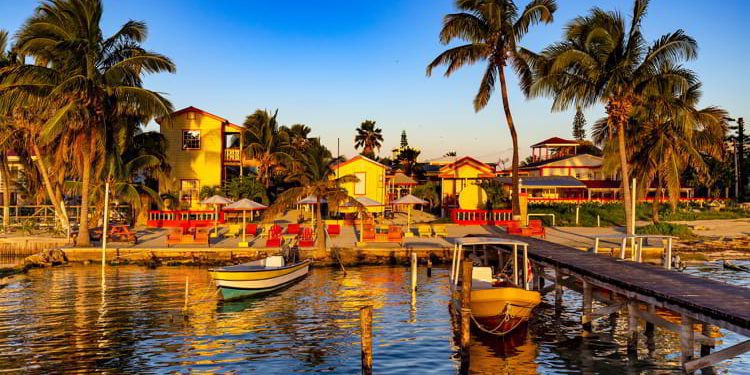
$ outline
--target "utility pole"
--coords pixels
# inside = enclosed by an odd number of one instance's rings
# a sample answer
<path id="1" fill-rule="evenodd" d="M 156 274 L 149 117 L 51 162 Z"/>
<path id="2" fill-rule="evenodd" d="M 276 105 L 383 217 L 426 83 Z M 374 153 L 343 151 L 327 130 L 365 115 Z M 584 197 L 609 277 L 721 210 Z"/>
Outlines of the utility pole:
<path id="1" fill-rule="evenodd" d="M 744 146 L 746 142 L 745 138 L 744 129 L 744 119 L 741 117 L 737 119 L 737 141 L 736 158 L 735 163 L 736 163 L 738 191 L 737 202 L 744 202 L 745 192 L 745 174 L 743 173 L 744 159 Z"/>

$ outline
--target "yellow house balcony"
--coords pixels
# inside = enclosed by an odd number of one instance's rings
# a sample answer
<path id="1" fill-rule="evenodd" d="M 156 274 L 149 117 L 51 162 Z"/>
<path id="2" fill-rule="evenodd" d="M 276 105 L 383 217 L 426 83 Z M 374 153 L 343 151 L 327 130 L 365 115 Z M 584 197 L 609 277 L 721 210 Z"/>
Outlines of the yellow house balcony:
<path id="1" fill-rule="evenodd" d="M 224 151 L 224 159 L 225 161 L 234 162 L 240 162 L 241 160 L 241 152 L 240 148 L 226 148 Z"/>

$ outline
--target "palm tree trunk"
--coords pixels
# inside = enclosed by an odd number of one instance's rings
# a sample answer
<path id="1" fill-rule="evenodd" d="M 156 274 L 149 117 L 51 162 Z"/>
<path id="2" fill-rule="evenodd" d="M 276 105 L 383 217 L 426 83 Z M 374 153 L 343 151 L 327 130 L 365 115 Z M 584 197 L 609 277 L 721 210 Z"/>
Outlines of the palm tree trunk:
<path id="1" fill-rule="evenodd" d="M 623 202 L 624 206 L 626 226 L 626 234 L 634 234 L 634 229 L 630 219 L 633 214 L 631 204 L 632 206 L 631 191 L 629 177 L 629 166 L 627 158 L 627 153 L 625 139 L 625 126 L 624 121 L 617 121 L 618 153 L 619 153 L 621 169 Z"/>
<path id="2" fill-rule="evenodd" d="M 38 147 L 36 144 L 32 144 L 32 150 L 36 159 L 37 168 L 41 174 L 44 187 L 56 213 L 64 229 L 69 229 L 69 219 L 66 212 L 54 191 L 53 186 L 51 182 L 46 164 Z"/>
<path id="3" fill-rule="evenodd" d="M 9 229 L 10 221 L 10 204 L 11 194 L 10 187 L 11 183 L 10 178 L 10 172 L 8 167 L 8 163 L 7 152 L 2 152 L 4 153 L 0 153 L 0 178 L 3 183 L 3 231 L 7 233 Z"/>
<path id="4" fill-rule="evenodd" d="M 325 257 L 326 253 L 326 245 L 325 230 L 325 226 L 322 219 L 322 215 L 321 200 L 320 194 L 316 194 L 316 198 L 317 202 L 315 209 L 316 220 L 315 231 L 315 238 L 316 256 L 313 258 L 321 258 Z"/>
<path id="5" fill-rule="evenodd" d="M 661 204 L 661 200 L 663 196 L 662 193 L 662 182 L 661 177 L 657 174 L 657 189 L 654 195 L 652 203 L 652 220 L 654 224 L 658 223 L 660 221 L 659 216 L 659 209 Z"/>
<path id="6" fill-rule="evenodd" d="M 511 135 L 513 151 L 512 162 L 512 214 L 514 220 L 520 220 L 520 197 L 519 156 L 518 138 L 511 113 L 506 80 L 504 72 L 504 67 L 499 67 L 499 76 L 501 85 L 502 101 L 507 125 Z"/>
<path id="7" fill-rule="evenodd" d="M 89 234 L 89 222 L 88 218 L 89 208 L 89 200 L 91 176 L 91 161 L 92 157 L 91 152 L 91 147 L 89 145 L 83 150 L 82 171 L 82 178 L 81 199 L 79 223 L 79 229 L 77 239 L 77 245 L 86 247 L 91 245 Z M 94 138 L 92 137 L 92 144 Z"/>

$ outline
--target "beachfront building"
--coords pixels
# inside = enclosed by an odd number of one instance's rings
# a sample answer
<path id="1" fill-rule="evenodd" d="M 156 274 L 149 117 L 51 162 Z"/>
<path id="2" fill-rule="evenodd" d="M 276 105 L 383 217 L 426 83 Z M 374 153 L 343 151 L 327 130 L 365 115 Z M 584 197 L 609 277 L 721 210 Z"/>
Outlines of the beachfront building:
<path id="1" fill-rule="evenodd" d="M 391 202 L 411 193 L 413 188 L 418 185 L 417 181 L 413 178 L 401 172 L 398 172 L 386 175 L 386 201 Z"/>
<path id="2" fill-rule="evenodd" d="M 199 202 L 200 187 L 221 185 L 229 178 L 243 174 L 242 167 L 253 167 L 253 163 L 243 157 L 240 146 L 242 141 L 244 127 L 232 123 L 224 118 L 191 106 L 172 113 L 169 117 L 157 120 L 161 132 L 167 140 L 167 153 L 171 167 L 172 182 L 160 185 L 160 193 L 173 193 L 178 195 L 181 209 L 193 209 L 202 208 Z"/>
<path id="3" fill-rule="evenodd" d="M 437 176 L 440 180 L 441 198 L 441 208 L 444 215 L 454 208 L 468 209 L 482 209 L 486 199 L 486 195 L 478 185 L 484 180 L 495 178 L 495 168 L 474 158 L 468 156 L 464 156 L 450 163 L 444 165 L 440 168 Z"/>
<path id="4" fill-rule="evenodd" d="M 387 167 L 383 164 L 361 155 L 358 155 L 346 161 L 333 166 L 334 173 L 332 178 L 337 178 L 351 175 L 356 177 L 358 181 L 343 183 L 342 187 L 347 190 L 348 194 L 355 199 L 360 198 L 360 202 L 370 202 L 371 206 L 366 204 L 368 212 L 377 213 L 382 213 L 387 202 L 386 189 L 386 173 Z M 356 210 L 353 208 L 348 208 L 344 207 L 339 210 L 343 213 L 350 213 Z M 377 201 L 377 205 L 373 203 Z"/>
<path id="5" fill-rule="evenodd" d="M 0 174 L 0 205 L 5 205 L 6 202 L 3 201 L 4 194 L 3 193 L 6 188 L 6 183 L 10 190 L 10 198 L 9 205 L 17 205 L 29 198 L 25 196 L 19 186 L 23 178 L 23 166 L 19 156 L 12 152 L 9 152 L 7 159 L 7 164 L 9 175 L 9 181 L 4 181 L 2 178 L 2 174 Z"/>

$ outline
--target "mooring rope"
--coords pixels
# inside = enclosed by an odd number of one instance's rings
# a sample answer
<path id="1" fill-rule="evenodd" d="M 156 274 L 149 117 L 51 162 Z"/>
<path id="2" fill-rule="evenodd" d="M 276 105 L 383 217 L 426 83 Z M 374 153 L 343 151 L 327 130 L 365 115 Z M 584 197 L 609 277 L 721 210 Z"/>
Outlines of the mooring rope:
<path id="1" fill-rule="evenodd" d="M 507 312 L 509 306 L 514 306 L 511 304 L 506 304 L 501 312 L 504 316 L 503 320 L 493 329 L 489 330 L 483 327 L 476 319 L 473 313 L 470 313 L 470 317 L 479 329 L 486 333 L 491 334 L 497 336 L 503 336 L 511 332 L 523 323 L 524 320 L 520 319 L 518 321 L 515 325 L 506 331 L 498 332 L 498 330 L 502 325 L 510 320 L 510 316 Z"/>

